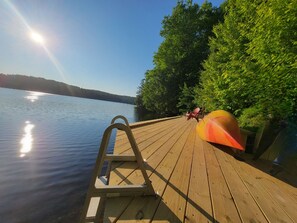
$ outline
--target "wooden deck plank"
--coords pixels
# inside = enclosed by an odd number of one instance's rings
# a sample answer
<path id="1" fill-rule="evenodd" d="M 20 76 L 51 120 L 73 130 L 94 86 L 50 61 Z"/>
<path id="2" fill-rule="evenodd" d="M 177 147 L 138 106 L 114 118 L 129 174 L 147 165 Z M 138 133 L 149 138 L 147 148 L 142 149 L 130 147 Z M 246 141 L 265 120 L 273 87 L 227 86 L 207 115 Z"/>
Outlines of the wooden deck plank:
<path id="1" fill-rule="evenodd" d="M 154 124 L 158 127 L 156 129 L 154 128 L 147 129 L 144 131 L 145 135 L 137 135 L 137 138 L 135 138 L 136 141 L 140 150 L 140 151 L 144 149 L 151 144 L 155 143 L 154 142 L 159 140 L 162 136 L 168 132 L 172 131 L 172 129 L 177 129 L 176 125 L 180 124 L 179 123 L 177 119 L 172 124 L 170 119 L 168 122 L 167 120 L 165 124 L 163 121 L 161 126 L 159 123 Z M 129 142 L 127 136 L 126 138 L 126 142 L 118 146 L 115 145 L 114 150 L 114 154 L 130 154 L 132 153 L 132 149 Z M 112 171 L 120 165 L 123 165 L 120 163 L 112 163 L 111 168 Z M 141 127 L 144 128 L 146 127 Z"/>
<path id="2" fill-rule="evenodd" d="M 159 195 L 162 195 L 167 184 L 167 182 L 173 170 L 176 165 L 176 162 L 180 154 L 189 134 L 193 128 L 186 128 L 186 131 L 177 135 L 169 141 L 162 147 L 163 149 L 168 148 L 170 150 L 157 166 L 155 172 L 150 176 L 153 186 L 155 190 Z M 153 216 L 161 200 L 160 196 L 155 197 L 157 198 L 145 197 L 140 197 L 134 198 L 132 202 L 120 217 L 119 222 L 134 222 L 138 220 L 142 219 L 142 222 L 149 222 Z M 112 205 L 104 211 L 112 212 L 108 214 L 105 212 L 108 216 L 114 212 L 112 210 L 116 211 L 117 207 L 114 206 L 122 199 L 120 198 Z M 152 163 L 147 165 L 156 165 Z M 193 122 L 189 124 L 193 124 Z"/>
<path id="3" fill-rule="evenodd" d="M 169 132 L 153 144 L 150 144 L 153 146 L 149 146 L 145 148 L 145 149 L 141 151 L 143 158 L 147 160 L 151 155 L 157 151 L 155 148 L 155 147 L 159 148 L 165 143 L 173 137 L 176 133 L 180 132 L 180 133 L 184 132 L 184 130 L 190 127 L 191 123 L 187 123 L 184 125 L 179 125 L 179 124 L 172 129 L 169 129 Z M 159 151 L 162 153 L 162 151 L 158 150 Z"/>
<path id="4" fill-rule="evenodd" d="M 162 125 L 158 125 L 158 126 L 152 129 L 147 129 L 146 131 L 138 133 L 135 136 L 134 132 L 133 134 L 138 145 L 139 146 L 143 143 L 149 144 L 148 143 L 161 137 L 164 133 L 165 131 L 165 134 L 177 125 L 177 123 L 181 122 L 181 119 L 180 119 L 175 122 L 170 123 L 172 122 L 166 123 L 162 122 Z M 118 145 L 116 144 L 114 148 L 114 153 L 117 154 L 127 153 L 131 152 L 131 147 L 129 142 L 127 138 L 126 139 L 125 143 Z"/>
<path id="5" fill-rule="evenodd" d="M 297 188 L 269 175 L 253 164 L 248 162 L 241 162 L 235 159 L 227 153 L 200 139 L 195 133 L 196 120 L 187 121 L 183 116 L 179 118 L 134 128 L 132 130 L 142 155 L 146 162 L 145 168 L 156 192 L 158 192 L 158 196 L 107 198 L 104 215 L 104 222 L 184 222 L 189 223 L 198 222 L 296 222 L 297 216 Z M 115 185 L 140 184 L 144 182 L 142 175 L 133 163 L 129 162 L 123 164 L 119 163 L 113 166 L 111 176 L 110 183 Z M 125 135 L 119 132 L 116 139 L 115 152 L 123 154 L 130 153 L 130 146 Z"/>
<path id="6" fill-rule="evenodd" d="M 279 203 L 292 219 L 297 219 L 297 210 L 296 212 L 297 199 L 296 195 L 297 189 L 293 190 L 292 189 L 294 188 L 289 188 L 292 190 L 287 190 L 288 186 L 292 187 L 286 183 L 281 181 L 270 175 L 259 170 L 255 169 L 253 175 L 261 182 L 259 183 L 266 187 L 264 188 L 269 188 L 269 192 L 273 199 Z"/>
<path id="7" fill-rule="evenodd" d="M 209 143 L 203 141 L 203 147 L 205 156 L 207 172 L 209 177 L 210 191 L 212 200 L 214 217 L 216 222 L 242 222 L 239 215 L 233 198 L 226 183 L 224 176 L 221 171 L 219 164 L 213 152 L 212 147 Z"/>
<path id="8" fill-rule="evenodd" d="M 250 173 L 253 172 L 253 176 L 258 180 L 260 184 L 264 186 L 265 188 L 269 188 L 268 192 L 275 201 L 279 203 L 279 204 L 291 218 L 292 219 L 297 219 L 297 210 L 296 212 L 297 199 L 296 192 L 297 194 L 297 189 L 286 183 L 277 179 L 269 174 L 255 168 L 253 166 L 247 165 L 247 169 L 248 168 Z"/>
<path id="9" fill-rule="evenodd" d="M 290 222 L 294 222 L 287 214 L 278 203 L 273 199 L 269 193 L 270 188 L 266 188 L 264 187 L 256 176 L 254 176 L 255 171 L 250 171 L 248 164 L 247 164 L 243 162 L 239 162 L 231 157 L 227 157 L 229 161 L 237 171 L 239 176 L 242 178 L 248 189 L 254 198 L 254 199 L 258 204 L 258 205 L 262 210 L 266 217 L 270 222 L 285 222 L 289 223 Z M 296 207 L 296 203 L 294 206 Z"/>
<path id="10" fill-rule="evenodd" d="M 116 220 L 127 207 L 127 205 L 134 199 L 132 198 L 112 198 L 114 199 L 109 199 L 106 205 L 105 211 L 104 222 L 112 222 Z M 161 149 L 160 147 L 160 151 L 164 150 L 163 147 L 167 148 L 171 148 L 173 144 L 177 141 L 180 135 L 182 135 L 182 130 L 178 131 L 177 131 L 174 136 L 163 145 Z M 154 154 L 154 156 L 150 158 L 155 161 L 155 159 L 158 154 Z M 136 174 L 136 179 L 133 180 L 139 181 L 140 180 Z M 190 123 L 183 122 L 183 125 L 189 124 Z M 129 180 L 134 177 L 132 176 L 130 176 Z M 185 131 L 186 126 L 184 126 L 183 128 Z M 154 162 L 150 164 L 154 166 Z"/>
<path id="11" fill-rule="evenodd" d="M 148 140 L 139 144 L 139 148 L 141 152 L 142 156 L 145 160 L 149 159 L 151 155 L 173 136 L 180 131 L 185 128 L 185 126 L 179 125 L 173 129 L 169 129 L 161 134 L 158 135 L 151 138 L 151 140 Z M 126 179 L 121 176 L 128 176 L 136 169 L 137 165 L 135 163 L 133 169 L 133 164 L 129 163 L 126 162 L 115 168 L 113 170 L 111 173 L 110 180 L 111 178 L 110 183 L 113 184 L 120 184 L 123 180 L 127 183 L 131 182 L 128 180 L 124 180 Z M 149 169 L 146 173 L 150 174 L 151 169 Z M 156 139 L 153 138 L 155 137 Z"/>
<path id="12" fill-rule="evenodd" d="M 132 129 L 142 127 L 148 125 L 159 123 L 165 121 L 177 119 L 182 117 L 184 116 L 178 115 L 180 116 L 175 116 L 163 118 L 149 120 L 143 121 L 132 123 L 131 122 L 130 126 Z"/>
<path id="13" fill-rule="evenodd" d="M 269 188 L 269 194 L 271 195 L 272 199 L 276 201 L 283 209 L 287 214 L 293 221 L 297 221 L 297 214 L 296 205 L 297 203 L 295 199 L 288 193 L 284 191 L 282 187 L 280 187 L 274 183 L 270 181 L 267 181 L 259 176 L 259 177 L 256 178 L 259 179 L 261 185 L 262 184 L 265 188 Z"/>
<path id="14" fill-rule="evenodd" d="M 255 169 L 255 170 L 261 179 L 263 181 L 267 181 L 267 183 L 271 183 L 279 188 L 287 194 L 293 199 L 294 199 L 297 205 L 297 194 L 296 183 L 292 182 L 293 184 L 291 185 L 285 181 L 285 182 L 278 178 L 279 174 L 275 177 L 270 175 L 269 172 L 271 170 L 272 164 L 265 160 L 258 159 L 257 161 L 254 161 L 251 156 L 248 156 L 248 154 L 245 154 L 245 160 L 246 158 L 248 164 L 256 168 Z M 293 177 L 295 176 L 291 176 L 289 177 Z"/>
<path id="15" fill-rule="evenodd" d="M 157 174 L 156 170 L 165 158 L 165 157 L 169 155 L 169 157 L 171 152 L 172 154 L 172 148 L 173 148 L 175 144 L 184 133 L 189 131 L 189 128 L 191 128 L 191 123 L 187 123 L 187 125 L 184 125 L 182 129 L 175 134 L 160 147 L 158 151 L 152 154 L 147 161 L 147 165 L 146 165 L 148 176 L 149 174 L 150 178 L 153 173 Z M 140 183 L 138 178 L 137 175 L 139 175 L 139 170 L 138 170 L 134 172 L 127 178 L 129 179 L 133 179 L 133 182 L 138 183 Z"/>
<path id="16" fill-rule="evenodd" d="M 144 126 L 140 128 L 136 128 L 132 129 L 133 134 L 135 138 L 139 140 L 143 140 L 142 136 L 143 137 L 147 137 L 146 135 L 147 133 L 163 131 L 161 130 L 164 129 L 168 128 L 169 125 L 174 125 L 176 124 L 176 120 L 174 119 L 169 119 L 171 120 L 164 121 L 157 123 Z M 115 145 L 115 148 L 124 144 L 128 142 L 125 132 L 119 130 L 117 133 Z"/>
<path id="17" fill-rule="evenodd" d="M 268 222 L 264 215 L 262 211 L 257 204 L 244 183 L 232 166 L 226 156 L 231 156 L 218 148 L 213 147 L 214 154 L 216 156 L 223 174 L 233 198 L 243 222 Z M 253 213 L 253 215 L 250 214 Z"/>
<path id="18" fill-rule="evenodd" d="M 162 222 L 166 221 L 171 222 L 183 222 L 185 218 L 186 207 L 188 188 L 190 177 L 191 168 L 193 151 L 196 132 L 191 131 L 185 145 L 180 156 L 178 160 L 175 168 L 169 180 L 164 193 L 162 197 L 162 201 L 159 205 L 155 214 L 152 222 Z"/>
<path id="19" fill-rule="evenodd" d="M 175 123 L 173 120 L 170 120 L 159 123 L 157 123 L 153 125 L 148 125 L 141 128 L 132 129 L 132 132 L 135 138 L 135 139 L 142 140 L 144 139 L 141 137 L 149 138 L 149 136 L 147 136 L 147 133 L 153 133 L 151 132 L 157 133 L 167 128 L 167 126 L 172 125 L 176 124 Z M 126 135 L 124 131 L 119 130 L 117 133 L 115 145 L 115 149 L 122 146 L 127 143 L 128 143 L 128 140 Z"/>
<path id="20" fill-rule="evenodd" d="M 203 222 L 213 222 L 212 204 L 209 189 L 208 178 L 206 170 L 206 165 L 202 146 L 202 142 L 198 135 L 196 135 L 193 154 L 191 175 L 189 188 L 187 204 L 186 215 L 187 216 L 185 220 L 186 223 Z"/>

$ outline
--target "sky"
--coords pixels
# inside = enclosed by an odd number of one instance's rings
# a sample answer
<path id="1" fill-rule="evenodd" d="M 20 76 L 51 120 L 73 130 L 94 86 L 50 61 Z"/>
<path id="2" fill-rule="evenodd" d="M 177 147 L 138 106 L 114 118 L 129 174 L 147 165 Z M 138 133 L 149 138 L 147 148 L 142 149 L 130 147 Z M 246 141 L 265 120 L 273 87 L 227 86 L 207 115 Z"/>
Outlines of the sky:
<path id="1" fill-rule="evenodd" d="M 177 1 L 172 0 L 68 0 L 0 0 L 0 73 L 9 74 L 18 74 L 39 77 L 63 82 L 84 88 L 98 90 L 121 95 L 135 96 L 139 85 L 146 71 L 154 67 L 153 60 L 154 54 L 163 40 L 159 34 L 161 29 L 164 16 L 170 15 Z M 31 38 L 32 31 L 41 35 L 44 40 L 37 42 Z M 209 1 L 215 6 L 219 6 L 224 0 Z M 205 0 L 196 0 L 200 6 Z"/>

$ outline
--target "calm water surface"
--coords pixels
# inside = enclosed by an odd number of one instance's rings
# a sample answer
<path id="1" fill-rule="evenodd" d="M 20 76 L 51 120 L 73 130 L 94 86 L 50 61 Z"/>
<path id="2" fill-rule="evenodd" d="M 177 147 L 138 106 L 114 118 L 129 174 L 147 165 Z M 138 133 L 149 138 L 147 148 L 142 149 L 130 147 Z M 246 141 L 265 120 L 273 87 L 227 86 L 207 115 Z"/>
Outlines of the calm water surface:
<path id="1" fill-rule="evenodd" d="M 113 117 L 119 114 L 124 115 L 131 122 L 137 121 L 134 106 L 125 104 L 55 95 L 25 91 L 0 88 L 0 216 L 1 222 L 77 222 L 84 201 L 103 132 Z M 114 146 L 111 142 L 109 149 Z M 114 142 L 114 133 L 112 139 Z"/>

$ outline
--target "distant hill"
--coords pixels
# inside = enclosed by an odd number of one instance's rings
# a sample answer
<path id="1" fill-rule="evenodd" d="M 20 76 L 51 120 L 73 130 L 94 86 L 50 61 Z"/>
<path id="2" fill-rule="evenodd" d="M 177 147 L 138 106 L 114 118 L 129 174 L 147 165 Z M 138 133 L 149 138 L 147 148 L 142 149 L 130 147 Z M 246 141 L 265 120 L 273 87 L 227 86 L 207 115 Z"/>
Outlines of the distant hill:
<path id="1" fill-rule="evenodd" d="M 20 75 L 8 75 L 0 73 L 0 87 L 17 89 L 34 91 L 38 91 L 48 93 L 78 97 L 94 99 L 109 101 L 124 103 L 131 104 L 135 104 L 135 97 L 125 96 L 107 93 L 102 91 L 85 89 L 75 86 L 66 84 L 62 82 L 58 82 L 53 80 L 49 80 L 42 78 Z"/>

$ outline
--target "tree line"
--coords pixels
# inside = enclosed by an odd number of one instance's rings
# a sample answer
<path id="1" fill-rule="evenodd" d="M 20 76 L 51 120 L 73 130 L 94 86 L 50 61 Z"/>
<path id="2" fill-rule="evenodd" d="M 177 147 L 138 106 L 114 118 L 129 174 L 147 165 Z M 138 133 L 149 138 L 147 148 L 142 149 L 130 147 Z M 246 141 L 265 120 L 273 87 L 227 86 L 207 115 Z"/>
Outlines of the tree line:
<path id="1" fill-rule="evenodd" d="M 228 0 L 218 8 L 214 7 L 207 1 L 200 6 L 192 1 L 178 1 L 171 15 L 164 17 L 160 34 L 164 39 L 153 58 L 154 68 L 146 72 L 144 78 L 139 87 L 136 99 L 136 103 L 139 108 L 161 114 L 170 115 L 179 114 L 193 109 L 197 106 L 204 107 L 209 111 L 223 109 L 232 113 L 238 118 L 241 126 L 248 127 L 257 127 L 267 120 L 278 122 L 282 120 L 296 120 L 297 106 L 296 102 L 297 98 L 297 1 L 293 0 Z"/>
<path id="2" fill-rule="evenodd" d="M 8 75 L 0 73 L 0 87 L 10 88 L 17 89 L 34 91 L 38 91 L 48 93 L 70 96 L 102 100 L 117 102 L 131 104 L 135 104 L 135 97 L 125 96 L 112 94 L 100 91 L 94 90 L 85 89 L 75 86 L 66 84 L 62 82 L 58 82 L 53 80 L 49 80 L 42 78 L 20 75 Z"/>

